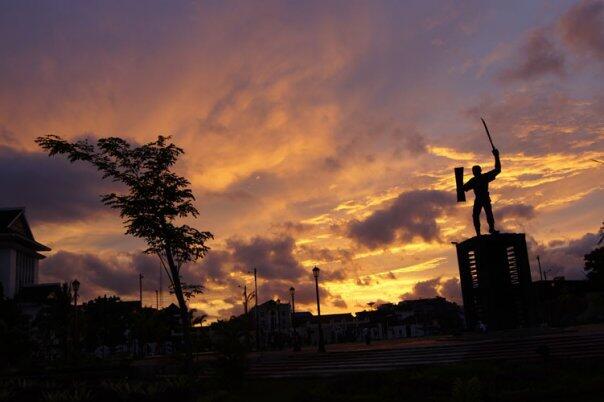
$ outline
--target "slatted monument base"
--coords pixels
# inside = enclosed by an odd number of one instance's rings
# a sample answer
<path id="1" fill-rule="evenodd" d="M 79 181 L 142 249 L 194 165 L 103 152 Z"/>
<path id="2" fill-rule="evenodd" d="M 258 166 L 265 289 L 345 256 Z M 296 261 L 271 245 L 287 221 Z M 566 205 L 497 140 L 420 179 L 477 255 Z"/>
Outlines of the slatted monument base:
<path id="1" fill-rule="evenodd" d="M 531 272 L 528 258 L 525 234 L 521 233 L 499 233 L 499 234 L 476 236 L 456 244 L 465 316 L 468 329 L 476 329 L 481 322 L 490 330 L 508 329 L 532 326 L 535 321 L 535 305 L 532 295 Z"/>

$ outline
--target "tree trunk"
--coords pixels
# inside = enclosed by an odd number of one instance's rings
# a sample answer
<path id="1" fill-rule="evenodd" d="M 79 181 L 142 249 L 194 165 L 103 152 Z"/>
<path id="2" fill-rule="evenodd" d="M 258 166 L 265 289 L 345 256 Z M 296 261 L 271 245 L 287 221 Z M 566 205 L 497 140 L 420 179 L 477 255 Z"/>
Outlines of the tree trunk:
<path id="1" fill-rule="evenodd" d="M 183 293 L 179 273 L 173 258 L 171 250 L 167 247 L 166 252 L 167 260 L 172 277 L 174 288 L 174 293 L 177 299 L 179 305 L 183 336 L 183 342 L 185 350 L 186 364 L 187 370 L 190 368 L 192 360 L 192 346 L 190 328 L 190 318 L 187 305 Z"/>

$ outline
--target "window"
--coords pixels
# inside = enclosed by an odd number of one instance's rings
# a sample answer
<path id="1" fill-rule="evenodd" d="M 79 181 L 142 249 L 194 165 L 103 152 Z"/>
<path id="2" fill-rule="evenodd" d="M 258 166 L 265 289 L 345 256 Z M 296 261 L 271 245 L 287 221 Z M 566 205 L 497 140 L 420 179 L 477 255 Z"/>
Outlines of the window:
<path id="1" fill-rule="evenodd" d="M 16 284 L 17 290 L 26 285 L 34 284 L 35 280 L 35 259 L 30 255 L 21 251 L 17 251 L 16 256 Z"/>
<path id="2" fill-rule="evenodd" d="M 472 250 L 468 252 L 468 258 L 469 266 L 472 282 L 472 286 L 473 288 L 477 288 L 479 284 L 477 264 L 476 255 L 475 251 Z"/>

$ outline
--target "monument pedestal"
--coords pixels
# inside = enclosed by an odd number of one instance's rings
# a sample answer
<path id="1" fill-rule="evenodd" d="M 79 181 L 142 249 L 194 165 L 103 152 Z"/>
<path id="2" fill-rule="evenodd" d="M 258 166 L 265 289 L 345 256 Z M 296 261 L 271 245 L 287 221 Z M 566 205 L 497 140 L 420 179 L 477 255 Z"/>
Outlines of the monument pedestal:
<path id="1" fill-rule="evenodd" d="M 469 329 L 475 329 L 481 323 L 485 324 L 489 330 L 507 329 L 531 326 L 534 322 L 534 309 L 531 288 L 531 274 L 526 245 L 525 234 L 521 233 L 499 233 L 499 234 L 476 236 L 456 244 L 466 323 Z"/>

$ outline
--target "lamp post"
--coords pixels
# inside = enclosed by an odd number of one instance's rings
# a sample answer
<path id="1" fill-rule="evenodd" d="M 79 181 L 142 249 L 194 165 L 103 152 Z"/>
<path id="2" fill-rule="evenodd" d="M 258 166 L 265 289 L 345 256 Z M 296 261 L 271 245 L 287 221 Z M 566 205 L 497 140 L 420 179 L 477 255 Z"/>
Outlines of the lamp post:
<path id="1" fill-rule="evenodd" d="M 253 269 L 254 281 L 254 290 L 255 306 L 255 310 L 256 332 L 256 350 L 259 351 L 260 349 L 260 339 L 259 332 L 260 334 L 259 325 L 258 300 L 257 276 L 257 269 L 255 268 Z"/>
<path id="2" fill-rule="evenodd" d="M 77 309 L 78 295 L 80 283 L 76 278 L 72 283 L 72 287 L 74 294 L 74 347 L 74 351 L 77 355 L 78 351 L 79 338 L 78 329 L 78 318 Z"/>
<path id="3" fill-rule="evenodd" d="M 316 294 L 318 322 L 318 352 L 325 352 L 323 333 L 321 320 L 320 305 L 319 293 L 318 280 L 320 269 L 315 266 L 312 271 L 315 281 Z"/>
<path id="4" fill-rule="evenodd" d="M 292 312 L 291 319 L 294 339 L 293 340 L 293 347 L 294 351 L 300 351 L 300 345 L 299 343 L 297 331 L 295 317 L 295 289 L 294 287 L 290 287 L 289 291 L 291 298 Z"/>

